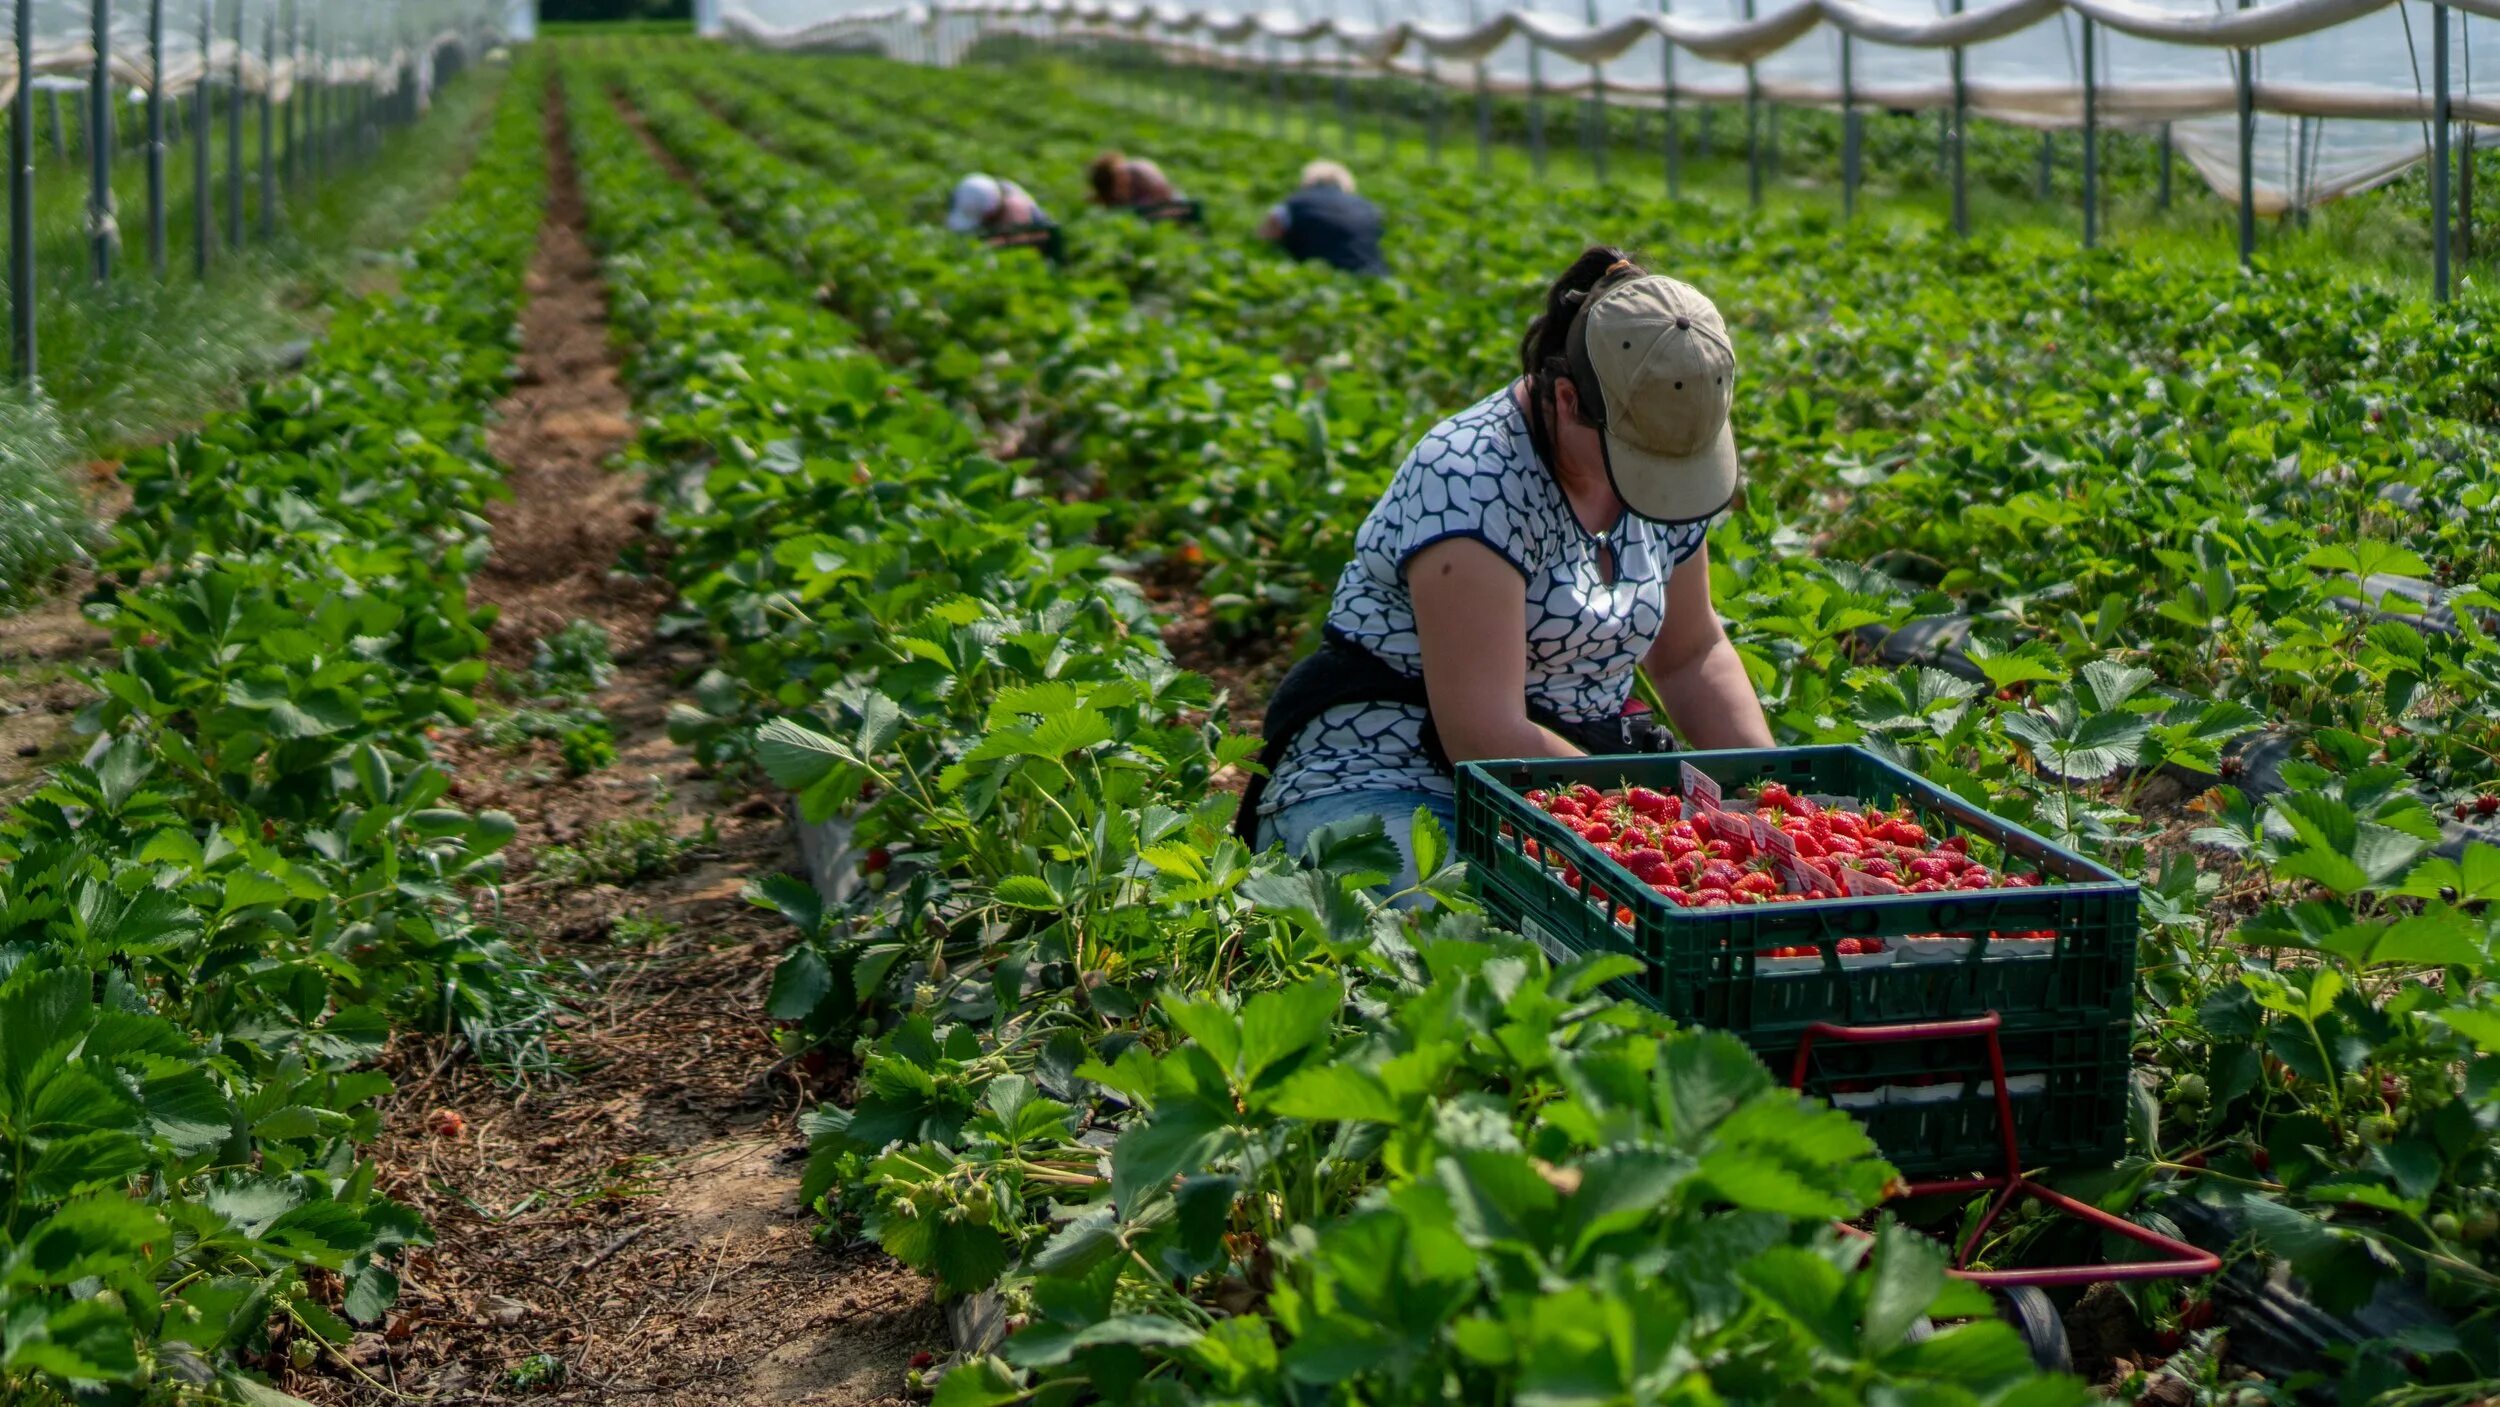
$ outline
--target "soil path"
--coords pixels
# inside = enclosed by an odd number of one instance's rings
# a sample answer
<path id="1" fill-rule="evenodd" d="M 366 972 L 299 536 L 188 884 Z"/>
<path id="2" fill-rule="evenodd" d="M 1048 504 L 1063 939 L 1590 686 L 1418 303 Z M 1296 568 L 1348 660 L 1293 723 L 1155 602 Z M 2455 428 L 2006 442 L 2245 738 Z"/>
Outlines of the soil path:
<path id="1" fill-rule="evenodd" d="M 474 589 L 502 609 L 493 647 L 498 664 L 526 667 L 537 637 L 584 618 L 608 627 L 619 666 L 597 701 L 618 737 L 615 765 L 568 779 L 551 742 L 521 753 L 446 740 L 462 805 L 509 810 L 520 823 L 503 926 L 572 978 L 567 1012 L 549 1043 L 560 1075 L 498 1076 L 427 1043 L 405 1042 L 392 1053 L 400 1085 L 376 1151 L 387 1191 L 424 1212 L 437 1244 L 407 1259 L 399 1308 L 352 1347 L 355 1371 L 299 1376 L 290 1389 L 329 1403 L 558 1401 L 835 1406 L 900 1401 L 914 1356 L 945 1348 L 943 1321 L 922 1280 L 875 1252 L 821 1250 L 795 1194 L 802 1141 L 794 1122 L 809 1093 L 780 1073 L 761 1002 L 788 926 L 742 901 L 747 880 L 797 865 L 787 825 L 770 798 L 714 782 L 665 736 L 665 710 L 705 662 L 701 650 L 661 638 L 654 627 L 668 597 L 656 583 L 615 571 L 620 553 L 644 539 L 651 517 L 632 478 L 606 466 L 633 433 L 607 341 L 605 291 L 588 244 L 559 104 L 550 96 L 549 139 L 557 161 L 554 197 L 523 320 L 523 372 L 495 440 L 515 497 L 495 510 L 494 555 Z M 686 845 L 670 872 L 623 885 L 559 886 L 532 870 L 552 845 L 590 850 L 611 824 L 657 818 Z"/>
<path id="2" fill-rule="evenodd" d="M 78 672 L 106 664 L 111 636 L 85 618 L 82 605 L 98 584 L 91 565 L 75 564 L 37 600 L 16 611 L 0 612 L 0 805 L 37 789 L 49 768 L 76 758 L 87 741 L 72 731 L 75 714 L 98 696 L 79 681 Z M 102 533 L 128 508 L 131 496 L 116 458 L 90 460 L 81 489 L 89 521 Z"/>

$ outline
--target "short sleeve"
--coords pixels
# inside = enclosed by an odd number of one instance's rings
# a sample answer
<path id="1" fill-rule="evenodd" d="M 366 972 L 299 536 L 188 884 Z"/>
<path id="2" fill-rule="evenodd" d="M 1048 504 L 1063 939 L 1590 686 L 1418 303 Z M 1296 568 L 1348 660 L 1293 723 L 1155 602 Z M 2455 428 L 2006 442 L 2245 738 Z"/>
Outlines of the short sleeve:
<path id="1" fill-rule="evenodd" d="M 1670 531 L 1667 546 L 1671 565 L 1680 566 L 1697 554 L 1706 543 L 1710 526 L 1716 517 L 1678 526 Z"/>
<path id="2" fill-rule="evenodd" d="M 1472 539 L 1489 548 L 1527 579 L 1534 578 L 1535 541 L 1512 457 L 1497 443 L 1491 430 L 1482 424 L 1456 420 L 1438 427 L 1420 442 L 1397 473 L 1385 502 L 1385 549 L 1400 580 L 1415 555 L 1440 542 L 1456 538 Z"/>

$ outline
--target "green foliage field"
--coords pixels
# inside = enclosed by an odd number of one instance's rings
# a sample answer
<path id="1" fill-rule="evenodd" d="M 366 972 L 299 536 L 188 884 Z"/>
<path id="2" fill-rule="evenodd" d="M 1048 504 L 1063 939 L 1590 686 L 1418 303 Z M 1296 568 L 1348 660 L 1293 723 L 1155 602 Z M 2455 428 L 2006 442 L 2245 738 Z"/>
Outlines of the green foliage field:
<path id="1" fill-rule="evenodd" d="M 2063 1189 L 2127 1217 L 2205 1209 L 2236 1221 L 2233 1260 L 2284 1261 L 2331 1310 L 2403 1285 L 2441 1317 L 2330 1362 L 2337 1401 L 2383 1407 L 2475 1400 L 2500 1386 L 2500 843 L 2500 546 L 2500 404 L 2486 319 L 2309 261 L 2250 272 L 2002 229 L 1959 242 L 1923 223 L 1569 184 L 1523 196 L 1403 150 L 1358 169 L 1395 221 L 1386 281 L 1285 264 L 1248 232 L 1315 148 L 1073 87 L 1063 70 L 774 57 L 608 33 L 521 58 L 456 199 L 415 233 L 397 290 L 348 305 L 306 366 L 128 465 L 135 501 L 98 557 L 112 649 L 83 722 L 96 747 L 0 818 L 0 1400 L 281 1403 L 288 1372 L 350 1372 L 337 1350 L 394 1303 L 400 1254 L 431 1235 L 368 1158 L 395 1032 L 495 1065 L 542 1070 L 556 982 L 495 924 L 509 815 L 460 809 L 434 735 L 558 741 L 575 771 L 615 755 L 591 697 L 612 661 L 595 626 L 549 635 L 512 709 L 481 714 L 490 610 L 469 598 L 502 479 L 487 450 L 549 187 L 544 100 L 560 100 L 635 408 L 679 633 L 710 650 L 670 717 L 677 744 L 854 826 L 858 889 L 834 900 L 787 874 L 756 874 L 748 897 L 791 925 L 763 1005 L 785 1053 L 823 1073 L 803 1188 L 829 1239 L 867 1238 L 952 1295 L 997 1293 L 1011 1332 L 933 1385 L 940 1407 L 1036 1402 L 2085 1403 L 1944 1267 L 1953 1217 L 1891 1200 L 1895 1174 L 1850 1114 L 1795 1095 L 1731 1036 L 1677 1027 L 1605 990 L 1633 958 L 1558 958 L 1489 922 L 1447 834 L 1416 820 L 1417 892 L 1378 893 L 1397 856 L 1377 827 L 1324 831 L 1300 857 L 1244 848 L 1229 830 L 1256 707 L 1174 662 L 1150 586 L 1205 602 L 1219 652 L 1273 657 L 1308 639 L 1362 516 L 1422 429 L 1508 377 L 1517 331 L 1553 273 L 1593 239 L 1626 244 L 1714 295 L 1736 331 L 1746 491 L 1713 533 L 1714 593 L 1782 742 L 1865 746 L 2140 880 L 2145 924 L 2125 1159 L 2051 1174 Z M 2142 1351 L 2205 1403 L 2288 1402 L 2312 1384 L 2246 1380 L 2211 1328 L 2207 1286 L 2131 1287 Z M 1067 222 L 1064 267 L 945 235 L 944 193 L 971 168 L 1018 177 Z M 1082 164 L 1111 144 L 1155 156 L 1207 210 L 1203 231 L 1085 209 Z M 542 871 L 592 883 L 675 866 L 683 843 L 629 821 L 540 854 Z M 2018 1217 L 1972 1248 L 1994 1269 L 2104 1258 L 2097 1237 Z M 1869 634 L 1925 623 L 1960 653 L 1886 664 Z"/>
<path id="2" fill-rule="evenodd" d="M 953 1291 L 997 1285 L 1026 1322 L 996 1361 L 950 1374 L 940 1401 L 970 1405 L 1062 1390 L 1126 1401 L 1434 1397 L 1631 1400 L 1713 1389 L 1734 1398 L 1858 1401 L 1887 1381 L 1946 1400 L 2063 1392 L 1969 1338 L 1968 1377 L 1912 1351 L 1837 1272 L 1861 1255 L 1815 1228 L 1866 1206 L 1865 1153 L 1728 1066 L 1719 1112 L 1620 1109 L 1611 1069 L 1718 1068 L 1709 1042 L 1584 995 L 1605 964 L 1550 975 L 1535 951 L 1485 943 L 1455 875 L 1432 874 L 1436 917 L 1383 909 L 1362 887 L 1384 861 L 1378 836 L 1332 836 L 1304 872 L 1226 839 L 1227 705 L 1162 660 L 1134 575 L 1183 563 L 1237 640 L 1288 639 L 1313 623 L 1361 516 L 1417 433 L 1500 380 L 1543 282 L 1588 240 L 1621 241 L 1714 294 L 1738 330 L 1748 492 L 1713 537 L 1718 600 L 1784 740 L 1859 742 L 2141 878 L 2148 912 L 2131 1156 L 2065 1185 L 2126 1213 L 2199 1199 L 2242 1219 L 2242 1254 L 2286 1257 L 2338 1309 L 2403 1278 L 2458 1315 L 2450 1338 L 2367 1345 L 2345 1367 L 2348 1401 L 2445 1400 L 2500 1370 L 2477 1300 L 2493 1283 L 2491 972 L 2500 849 L 2465 832 L 2494 778 L 2497 563 L 2477 522 L 2496 492 L 2489 324 L 2308 265 L 2254 274 L 1987 233 L 1966 242 L 1913 226 L 1567 186 L 1491 208 L 1471 175 L 1391 160 L 1360 171 L 1394 218 L 1395 279 L 1366 284 L 1280 263 L 1246 233 L 1312 148 L 1084 96 L 1046 77 L 645 49 L 607 49 L 568 70 L 601 236 L 657 420 L 643 450 L 674 487 L 672 570 L 716 631 L 723 669 L 681 735 L 723 757 L 751 756 L 818 816 L 857 810 L 876 878 L 849 908 L 779 883 L 761 893 L 807 935 L 775 982 L 790 1041 L 859 1061 L 857 1090 L 819 1117 L 812 1185 L 837 1229 L 867 1234 Z M 977 249 L 936 228 L 948 182 L 971 168 L 1017 177 L 1068 222 L 1069 264 Z M 1153 155 L 1210 211 L 1205 234 L 1085 210 L 1082 163 L 1106 144 Z M 1868 662 L 1860 629 L 1950 621 L 1977 676 Z M 2091 1240 L 2023 1222 L 1981 1248 L 1992 1266 L 2094 1257 Z M 2289 740 L 2279 789 L 2244 795 L 2234 748 L 2263 729 Z M 704 196 L 691 199 L 607 112 L 613 96 L 633 105 Z M 2134 1292 L 2148 1326 L 2193 1328 L 2202 1290 Z M 2147 791 L 2162 768 L 2206 778 L 2190 806 Z M 1576 1228 L 1593 1178 L 1624 1237 Z M 1744 1191 L 1710 1169 L 1762 1157 Z M 1677 1247 L 1744 1242 L 1695 1266 Z"/>

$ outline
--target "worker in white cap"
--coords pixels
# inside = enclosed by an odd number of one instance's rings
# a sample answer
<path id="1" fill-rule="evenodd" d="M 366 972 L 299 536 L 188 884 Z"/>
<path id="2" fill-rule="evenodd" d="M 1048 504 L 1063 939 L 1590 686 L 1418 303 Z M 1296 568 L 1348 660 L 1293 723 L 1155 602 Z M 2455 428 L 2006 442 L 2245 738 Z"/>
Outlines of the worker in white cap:
<path id="1" fill-rule="evenodd" d="M 1257 844 L 1280 840 L 1292 851 L 1326 824 L 1376 815 L 1404 851 L 1415 811 L 1428 810 L 1454 829 L 1454 763 L 1658 750 L 1674 739 L 1695 749 L 1771 747 L 1771 730 L 1712 599 L 1706 533 L 1738 491 L 1738 458 L 1730 423 L 1737 363 L 1727 328 L 1713 304 L 1692 286 L 1643 271 L 1617 249 L 1592 247 L 1555 282 L 1522 344 L 1522 375 L 1426 432 L 1359 529 L 1326 618 L 1325 645 L 1286 676 L 1266 711 L 1266 776 L 1245 796 L 1237 826 Z M 1672 736 L 1632 700 L 1635 675 L 1645 670 L 1665 705 Z"/>
<path id="2" fill-rule="evenodd" d="M 963 177 L 953 189 L 946 228 L 958 234 L 1006 235 L 1025 230 L 1048 226 L 1051 222 L 1036 201 L 1016 183 L 978 172 Z"/>

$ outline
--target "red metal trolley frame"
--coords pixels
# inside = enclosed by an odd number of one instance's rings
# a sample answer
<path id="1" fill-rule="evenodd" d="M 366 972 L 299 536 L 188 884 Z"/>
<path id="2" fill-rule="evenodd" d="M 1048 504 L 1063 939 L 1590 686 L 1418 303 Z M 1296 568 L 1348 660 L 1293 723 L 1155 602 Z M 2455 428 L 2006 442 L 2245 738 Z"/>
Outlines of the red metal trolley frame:
<path id="1" fill-rule="evenodd" d="M 2005 1171 L 2001 1174 L 1908 1183 L 1904 1195 L 1923 1196 L 1993 1191 L 1992 1203 L 1954 1253 L 1949 1274 L 1988 1288 L 2065 1287 L 2108 1281 L 2136 1281 L 2207 1276 L 2220 1270 L 2220 1257 L 2074 1199 L 2029 1178 L 2023 1171 L 2001 1040 L 2002 1017 L 1993 1011 L 1977 1017 L 1868 1026 L 1815 1022 L 1800 1039 L 1791 1079 L 1792 1088 L 1803 1089 L 1814 1042 L 1819 1038 L 1843 1044 L 1866 1044 L 1963 1037 L 1983 1040 L 1997 1110 Z M 2159 1259 L 2111 1264 L 2028 1268 L 2016 1270 L 1971 1270 L 1966 1267 L 1986 1233 L 2011 1206 L 2028 1196 L 2055 1212 L 2152 1250 Z M 1866 1236 L 1862 1229 L 1843 1226 L 1850 1235 Z"/>

